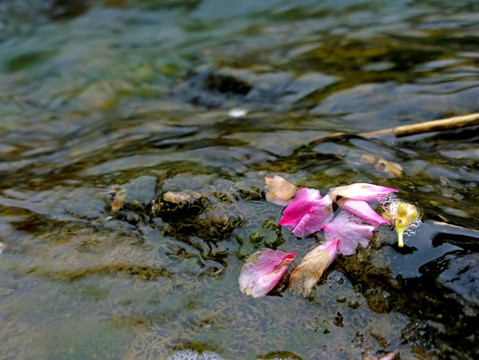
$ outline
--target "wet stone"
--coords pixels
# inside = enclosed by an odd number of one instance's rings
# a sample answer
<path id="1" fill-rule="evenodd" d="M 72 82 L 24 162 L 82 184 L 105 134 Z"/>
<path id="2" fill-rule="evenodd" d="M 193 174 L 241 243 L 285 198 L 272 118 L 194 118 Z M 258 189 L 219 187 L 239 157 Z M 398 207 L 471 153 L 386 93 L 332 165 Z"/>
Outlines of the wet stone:
<path id="1" fill-rule="evenodd" d="M 209 199 L 206 195 L 197 193 L 190 195 L 186 192 L 173 194 L 172 192 L 168 192 L 163 195 L 162 200 L 155 203 L 152 210 L 155 216 L 159 216 L 166 220 L 171 220 L 176 221 L 175 219 L 196 217 L 196 216 L 204 211 L 210 203 Z"/>
<path id="2" fill-rule="evenodd" d="M 440 354 L 438 348 L 438 330 L 433 326 L 427 322 L 418 322 L 409 324 L 404 330 L 403 328 L 401 335 L 404 340 L 405 341 L 413 345 L 422 347 L 428 349 L 429 354 L 438 356 Z"/>
<path id="3" fill-rule="evenodd" d="M 442 270 L 437 277 L 438 282 L 454 293 L 453 297 L 461 304 L 466 305 L 464 309 L 468 315 L 474 315 L 479 308 L 479 253 L 464 252 L 460 251 L 447 254 L 428 266 Z"/>
<path id="4" fill-rule="evenodd" d="M 185 82 L 175 87 L 174 92 L 180 94 L 189 102 L 199 105 L 214 108 L 232 107 L 237 103 L 249 103 L 251 107 L 260 108 L 271 107 L 272 103 L 290 105 L 299 101 L 313 93 L 337 82 L 338 77 L 319 73 L 306 73 L 296 78 L 292 73 L 286 72 L 256 73 L 246 69 L 237 69 L 224 68 L 216 70 L 206 69 L 198 69 L 192 72 Z"/>
<path id="5" fill-rule="evenodd" d="M 126 192 L 126 196 L 124 202 L 124 206 L 129 206 L 134 208 L 139 207 L 145 207 L 151 203 L 155 196 L 156 192 L 157 178 L 152 176 L 142 176 L 137 178 L 122 186 L 122 187 Z"/>
<path id="6" fill-rule="evenodd" d="M 103 210 L 103 202 L 96 199 L 91 199 L 91 198 L 86 201 L 77 201 L 79 202 L 72 201 L 69 205 L 65 207 L 66 212 L 78 218 L 82 218 L 91 220 L 94 219 L 104 218 L 106 214 Z"/>
<path id="7" fill-rule="evenodd" d="M 266 360 L 270 359 L 279 360 L 301 360 L 303 359 L 299 356 L 293 353 L 286 351 L 280 351 L 278 352 L 273 352 L 268 354 L 262 355 L 260 355 L 256 358 L 259 360 Z"/>
<path id="8" fill-rule="evenodd" d="M 278 99 L 285 91 L 288 85 L 293 79 L 292 74 L 285 72 L 278 73 L 254 74 L 252 90 L 247 94 L 246 99 L 253 101 L 270 100 L 274 99 Z"/>
<path id="9" fill-rule="evenodd" d="M 126 221 L 122 221 L 121 219 L 111 219 L 107 221 L 103 225 L 105 229 L 109 229 L 114 230 L 119 232 L 124 231 L 122 232 L 128 233 L 132 231 L 135 231 L 136 229 L 135 225 L 130 223 Z"/>
<path id="10" fill-rule="evenodd" d="M 279 101 L 287 103 L 293 103 L 299 101 L 304 98 L 316 91 L 324 88 L 331 85 L 335 84 L 338 80 L 337 76 L 333 76 L 319 73 L 307 73 L 295 79 L 286 86 L 283 92 L 284 95 L 280 97 Z"/>
<path id="11" fill-rule="evenodd" d="M 210 71 L 199 70 L 191 73 L 186 81 L 176 87 L 173 91 L 185 97 L 186 101 L 199 105 L 211 108 L 219 108 L 226 104 L 233 105 L 235 99 L 242 99 L 251 89 L 251 85 L 248 80 L 233 75 L 226 72 Z"/>
<path id="12" fill-rule="evenodd" d="M 119 213 L 118 211 L 117 219 L 126 221 L 128 223 L 134 225 L 139 223 L 142 219 L 140 215 L 132 211 L 120 211 Z"/>

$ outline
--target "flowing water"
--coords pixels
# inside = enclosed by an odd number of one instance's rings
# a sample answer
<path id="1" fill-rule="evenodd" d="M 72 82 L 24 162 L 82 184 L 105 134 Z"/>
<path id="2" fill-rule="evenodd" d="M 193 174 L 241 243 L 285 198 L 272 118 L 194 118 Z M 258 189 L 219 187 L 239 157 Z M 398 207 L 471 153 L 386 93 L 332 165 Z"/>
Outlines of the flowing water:
<path id="1" fill-rule="evenodd" d="M 478 229 L 479 133 L 477 127 L 400 138 L 363 138 L 358 133 L 479 111 L 479 7 L 477 1 L 360 1 L 210 0 L 120 1 L 2 0 L 0 6 L 0 240 L 4 248 L 0 258 L 0 359 L 355 359 L 395 352 L 403 359 L 478 359 L 479 260 Z M 398 188 L 401 197 L 419 207 L 424 224 L 398 249 L 394 232 L 382 227 L 370 247 L 335 262 L 307 299 L 287 292 L 254 300 L 240 293 L 236 279 L 246 258 L 261 246 L 299 252 L 296 263 L 318 240 L 314 238 L 298 239 L 277 225 L 283 208 L 264 201 L 264 177 L 280 174 L 295 184 L 325 190 L 344 183 L 367 182 Z M 162 200 L 167 191 L 187 193 L 190 197 L 178 204 Z M 315 139 L 340 131 L 351 135 L 312 143 Z"/>

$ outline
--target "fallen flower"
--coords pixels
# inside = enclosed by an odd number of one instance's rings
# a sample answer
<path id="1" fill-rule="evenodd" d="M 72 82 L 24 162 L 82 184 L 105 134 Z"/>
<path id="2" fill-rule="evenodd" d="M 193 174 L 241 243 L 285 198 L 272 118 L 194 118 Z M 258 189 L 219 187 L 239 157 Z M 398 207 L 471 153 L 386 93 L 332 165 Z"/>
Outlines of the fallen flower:
<path id="1" fill-rule="evenodd" d="M 366 201 L 347 199 L 342 199 L 338 201 L 338 205 L 339 205 L 345 210 L 369 223 L 375 227 L 376 227 L 382 224 L 390 224 L 388 220 L 383 217 L 373 210 Z"/>
<path id="2" fill-rule="evenodd" d="M 110 202 L 111 209 L 113 212 L 117 212 L 123 207 L 126 196 L 127 195 L 126 190 L 120 189 L 122 190 L 118 190 L 113 197 Z"/>
<path id="3" fill-rule="evenodd" d="M 381 186 L 365 183 L 354 183 L 349 185 L 332 188 L 329 193 L 334 202 L 342 198 L 366 201 L 379 201 L 384 198 L 388 195 L 393 192 L 397 192 L 399 190 L 395 189 Z"/>
<path id="4" fill-rule="evenodd" d="M 411 231 L 420 224 L 419 214 L 413 205 L 399 201 L 393 193 L 399 190 L 366 183 L 359 183 L 333 188 L 323 197 L 317 189 L 302 188 L 297 191 L 292 202 L 290 200 L 297 188 L 279 176 L 272 178 L 266 178 L 267 200 L 276 203 L 289 203 L 284 212 L 279 224 L 288 228 L 298 237 L 306 237 L 323 229 L 326 243 L 316 247 L 307 254 L 289 277 L 289 289 L 296 294 L 309 295 L 327 267 L 334 261 L 338 253 L 347 256 L 354 254 L 359 244 L 366 248 L 375 228 L 382 224 L 393 224 L 398 234 L 399 246 L 403 246 L 403 234 Z M 248 258 L 240 274 L 239 282 L 241 291 L 246 295 L 254 297 L 264 296 L 276 286 L 295 257 L 297 253 L 286 253 L 269 249 L 261 249 Z M 379 202 L 385 213 L 379 215 L 367 202 Z M 342 208 L 337 215 L 333 215 L 333 200 Z M 395 358 L 395 353 L 389 353 L 383 360 Z M 283 189 L 291 190 L 290 194 L 283 197 Z"/>
<path id="5" fill-rule="evenodd" d="M 412 234 L 421 222 L 417 208 L 413 205 L 399 200 L 395 200 L 390 202 L 383 205 L 385 212 L 382 216 L 393 222 L 395 230 L 398 235 L 398 247 L 404 247 L 403 235 L 406 233 Z"/>
<path id="6" fill-rule="evenodd" d="M 264 178 L 266 182 L 266 200 L 277 205 L 286 206 L 290 200 L 294 197 L 297 191 L 297 187 L 280 176 L 277 175 L 272 178 L 266 177 Z"/>
<path id="7" fill-rule="evenodd" d="M 348 211 L 342 210 L 332 221 L 323 228 L 326 240 L 331 241 L 339 238 L 338 248 L 338 252 L 346 256 L 354 254 L 359 243 L 364 247 L 367 247 L 369 239 L 373 234 L 374 226 L 365 224 L 361 219 L 350 213 Z"/>
<path id="8" fill-rule="evenodd" d="M 396 354 L 392 352 L 385 355 L 385 356 L 379 359 L 380 360 L 392 360 L 396 358 Z"/>
<path id="9" fill-rule="evenodd" d="M 361 358 L 363 359 L 360 360 L 393 360 L 396 358 L 396 354 L 393 352 L 387 354 L 386 355 L 379 358 L 377 356 L 373 355 L 367 355 Z"/>
<path id="10" fill-rule="evenodd" d="M 284 211 L 283 216 L 278 224 L 286 227 L 291 230 L 294 235 L 300 237 L 306 237 L 313 233 L 322 229 L 333 217 L 332 204 L 332 198 L 328 195 L 321 197 L 319 190 L 305 188 L 301 188 L 296 194 L 296 195 L 292 202 L 288 205 Z"/>
<path id="11" fill-rule="evenodd" d="M 296 294 L 301 295 L 308 296 L 317 282 L 319 281 L 324 271 L 335 259 L 337 254 L 339 238 L 333 240 L 318 246 L 306 254 L 299 265 L 294 270 L 289 279 L 289 289 Z"/>
<path id="12" fill-rule="evenodd" d="M 239 279 L 239 284 L 241 292 L 247 296 L 251 296 L 255 298 L 265 296 L 268 292 L 272 290 L 282 277 L 285 272 L 290 265 L 297 253 L 287 253 L 279 250 L 275 250 L 266 248 L 262 248 L 250 256 L 243 267 Z"/>

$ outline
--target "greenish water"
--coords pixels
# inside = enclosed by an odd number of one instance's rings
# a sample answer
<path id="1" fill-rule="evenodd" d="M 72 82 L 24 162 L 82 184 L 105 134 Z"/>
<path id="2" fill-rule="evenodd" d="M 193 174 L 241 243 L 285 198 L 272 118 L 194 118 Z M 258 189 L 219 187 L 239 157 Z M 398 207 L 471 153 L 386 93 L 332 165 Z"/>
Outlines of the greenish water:
<path id="1" fill-rule="evenodd" d="M 188 351 L 203 353 L 205 359 L 360 359 L 367 355 L 380 356 L 393 350 L 403 359 L 473 359 L 479 357 L 477 318 L 479 303 L 478 237 L 474 232 L 437 225 L 437 221 L 478 230 L 479 133 L 477 127 L 394 139 L 369 139 L 353 136 L 301 147 L 319 137 L 340 131 L 352 134 L 479 111 L 479 7 L 475 1 L 238 1 L 113 1 L 89 2 L 6 0 L 0 3 L 0 241 L 6 248 L 0 256 L 0 359 L 185 359 Z M 255 300 L 241 295 L 236 280 L 247 256 L 263 246 L 298 252 L 298 261 L 318 240 L 298 239 L 276 225 L 283 209 L 264 200 L 264 176 L 280 174 L 299 185 L 321 189 L 356 182 L 369 182 L 398 188 L 400 196 L 421 208 L 424 224 L 401 251 L 395 244 L 395 234 L 384 228 L 377 233 L 377 242 L 355 255 L 337 260 L 307 300 L 288 292 Z M 166 191 L 182 191 L 194 196 L 185 204 L 178 206 L 161 200 Z M 126 191 L 122 209 L 114 212 L 111 207 L 115 187 Z M 246 109 L 246 116 L 230 116 L 233 108 Z M 385 169 L 377 166 L 378 159 L 389 164 Z"/>

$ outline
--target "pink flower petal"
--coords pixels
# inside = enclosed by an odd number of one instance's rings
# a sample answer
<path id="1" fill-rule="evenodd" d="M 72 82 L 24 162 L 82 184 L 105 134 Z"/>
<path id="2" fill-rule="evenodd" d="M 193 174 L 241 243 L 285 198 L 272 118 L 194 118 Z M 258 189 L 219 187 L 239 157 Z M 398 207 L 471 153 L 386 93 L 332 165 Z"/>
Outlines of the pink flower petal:
<path id="1" fill-rule="evenodd" d="M 367 202 L 359 200 L 345 199 L 341 199 L 338 203 L 343 209 L 360 218 L 368 222 L 375 227 L 376 227 L 382 224 L 390 224 L 388 220 L 384 218 L 371 208 Z"/>
<path id="2" fill-rule="evenodd" d="M 354 183 L 349 185 L 337 187 L 330 189 L 330 194 L 333 200 L 336 201 L 343 198 L 366 201 L 378 201 L 382 199 L 392 192 L 396 192 L 399 190 L 395 189 L 381 186 L 365 183 Z"/>
<path id="3" fill-rule="evenodd" d="M 393 353 L 389 353 L 385 355 L 386 356 L 380 358 L 379 360 L 394 360 L 396 358 L 396 354 L 392 352 Z"/>
<path id="4" fill-rule="evenodd" d="M 290 277 L 289 289 L 296 294 L 301 294 L 305 296 L 309 295 L 315 285 L 321 277 L 325 269 L 335 260 L 337 252 L 339 240 L 337 237 L 336 239 L 316 247 L 305 255 L 305 256 L 299 265 L 294 270 Z"/>
<path id="5" fill-rule="evenodd" d="M 291 230 L 294 235 L 300 237 L 306 237 L 313 233 L 322 229 L 326 223 L 330 221 L 333 215 L 332 208 L 332 200 L 330 196 L 321 197 L 319 191 L 314 189 L 302 188 L 297 193 L 294 199 L 284 211 L 283 216 L 279 223 Z"/>
<path id="6" fill-rule="evenodd" d="M 314 201 L 321 197 L 319 190 L 315 189 L 306 188 L 302 188 L 297 191 L 297 192 L 294 200 L 303 202 L 308 201 Z"/>
<path id="7" fill-rule="evenodd" d="M 241 292 L 247 296 L 258 297 L 264 296 L 275 287 L 293 260 L 297 253 L 286 253 L 279 250 L 274 250 L 266 248 L 263 248 L 251 255 L 247 260 L 241 271 L 239 279 L 239 284 Z"/>
<path id="8" fill-rule="evenodd" d="M 368 244 L 369 239 L 373 234 L 374 226 L 362 224 L 362 220 L 348 212 L 343 210 L 328 224 L 323 229 L 326 240 L 331 241 L 339 238 L 338 252 L 344 255 L 353 255 L 359 243 L 365 248 Z"/>

